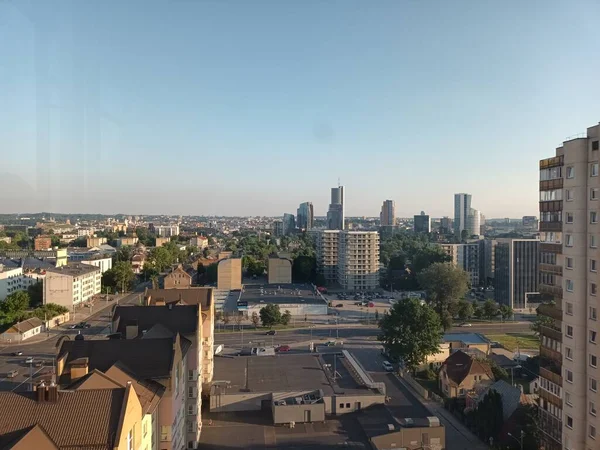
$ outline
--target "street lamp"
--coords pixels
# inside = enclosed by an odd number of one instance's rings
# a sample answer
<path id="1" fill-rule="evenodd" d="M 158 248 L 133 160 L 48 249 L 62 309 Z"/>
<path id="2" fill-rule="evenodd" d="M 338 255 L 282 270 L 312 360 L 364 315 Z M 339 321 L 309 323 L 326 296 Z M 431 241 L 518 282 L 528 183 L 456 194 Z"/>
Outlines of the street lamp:
<path id="1" fill-rule="evenodd" d="M 520 432 L 520 439 L 518 439 L 510 433 L 507 433 L 508 435 L 520 444 L 520 449 L 523 450 L 523 442 L 525 433 L 522 429 Z"/>

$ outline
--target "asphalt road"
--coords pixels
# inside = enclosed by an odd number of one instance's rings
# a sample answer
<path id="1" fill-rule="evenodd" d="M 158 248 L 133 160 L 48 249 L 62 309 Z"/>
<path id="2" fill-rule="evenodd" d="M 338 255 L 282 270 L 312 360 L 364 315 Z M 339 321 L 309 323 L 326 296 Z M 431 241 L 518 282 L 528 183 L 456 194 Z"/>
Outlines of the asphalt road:
<path id="1" fill-rule="evenodd" d="M 67 335 L 71 340 L 79 333 L 83 334 L 87 339 L 94 339 L 103 338 L 109 331 L 111 306 L 117 302 L 111 302 L 110 305 L 88 317 L 85 321 L 91 325 L 89 329 L 77 330 L 72 330 L 68 328 L 73 322 L 61 326 L 51 332 L 49 339 L 40 342 L 26 343 L 15 345 L 0 345 L 0 390 L 14 390 L 18 391 L 30 389 L 32 378 L 35 383 L 42 379 L 49 379 L 53 370 L 54 356 L 57 350 L 57 344 L 60 338 Z M 139 301 L 139 293 L 132 293 L 119 300 L 118 304 L 134 304 Z M 6 376 L 13 370 L 18 371 L 17 377 L 12 378 Z M 29 357 L 34 357 L 34 364 L 28 364 L 24 361 Z M 13 352 L 23 352 L 23 356 L 12 356 Z M 37 362 L 43 362 L 43 367 L 36 367 Z M 96 307 L 104 306 L 100 304 Z"/>

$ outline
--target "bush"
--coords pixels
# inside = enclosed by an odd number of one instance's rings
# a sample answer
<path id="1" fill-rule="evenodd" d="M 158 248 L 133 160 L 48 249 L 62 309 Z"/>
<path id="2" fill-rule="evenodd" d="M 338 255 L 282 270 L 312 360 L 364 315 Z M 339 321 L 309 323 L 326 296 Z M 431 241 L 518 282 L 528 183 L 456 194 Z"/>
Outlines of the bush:
<path id="1" fill-rule="evenodd" d="M 427 369 L 420 371 L 417 373 L 417 377 L 421 379 L 426 380 L 432 381 L 437 379 L 437 375 L 435 371 L 430 368 L 427 368 Z"/>

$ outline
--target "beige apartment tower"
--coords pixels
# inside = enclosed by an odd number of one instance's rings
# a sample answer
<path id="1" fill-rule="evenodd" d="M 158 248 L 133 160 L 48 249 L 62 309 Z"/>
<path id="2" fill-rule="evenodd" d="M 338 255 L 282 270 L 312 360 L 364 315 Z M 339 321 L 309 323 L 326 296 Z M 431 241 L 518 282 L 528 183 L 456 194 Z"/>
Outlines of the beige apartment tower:
<path id="1" fill-rule="evenodd" d="M 217 277 L 217 288 L 225 290 L 241 290 L 242 286 L 242 262 L 241 258 L 227 258 L 221 260 L 218 262 Z"/>
<path id="2" fill-rule="evenodd" d="M 268 262 L 268 267 L 267 271 L 268 275 L 268 284 L 292 284 L 292 262 L 290 259 L 278 257 L 269 257 Z"/>
<path id="3" fill-rule="evenodd" d="M 540 361 L 540 425 L 544 450 L 592 450 L 600 447 L 598 410 L 600 406 L 598 358 L 600 354 L 598 330 L 598 276 L 600 229 L 599 220 L 600 204 L 599 154 L 600 125 L 588 128 L 586 135 L 565 141 L 556 151 L 556 156 L 540 161 L 540 292 L 545 300 L 552 300 L 538 307 L 539 312 L 552 320 L 541 332 Z"/>

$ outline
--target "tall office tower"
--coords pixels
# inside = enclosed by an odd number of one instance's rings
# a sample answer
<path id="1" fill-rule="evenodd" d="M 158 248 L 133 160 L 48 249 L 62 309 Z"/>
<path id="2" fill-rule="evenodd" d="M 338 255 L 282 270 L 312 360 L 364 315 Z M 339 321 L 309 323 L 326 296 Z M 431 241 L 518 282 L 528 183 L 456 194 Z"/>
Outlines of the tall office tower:
<path id="1" fill-rule="evenodd" d="M 597 415 L 600 402 L 598 387 L 600 380 L 599 358 L 598 291 L 598 270 L 600 230 L 598 223 L 600 195 L 599 159 L 600 141 L 600 125 L 588 128 L 585 136 L 565 141 L 556 151 L 556 156 L 540 161 L 540 218 L 539 227 L 541 243 L 540 295 L 554 302 L 540 305 L 538 313 L 552 319 L 552 323 L 542 328 L 540 352 L 540 425 L 545 449 L 598 449 L 600 421 Z"/>
<path id="2" fill-rule="evenodd" d="M 331 188 L 331 201 L 327 215 L 328 229 L 333 230 L 343 230 L 345 227 L 345 197 L 344 186 L 339 186 L 336 188 Z"/>
<path id="3" fill-rule="evenodd" d="M 314 220 L 314 213 L 313 206 L 311 202 L 305 202 L 300 204 L 297 210 L 297 227 L 301 230 L 306 231 L 312 229 Z"/>
<path id="4" fill-rule="evenodd" d="M 322 274 L 328 283 L 339 283 L 342 288 L 348 290 L 372 290 L 377 289 L 379 282 L 379 233 L 374 231 L 363 231 L 323 230 L 316 233 L 317 267 L 318 272 Z"/>
<path id="5" fill-rule="evenodd" d="M 497 240 L 489 239 L 482 239 L 478 241 L 479 247 L 479 281 L 481 286 L 493 286 L 494 282 L 495 266 L 495 249 L 497 244 Z"/>
<path id="6" fill-rule="evenodd" d="M 464 193 L 459 193 L 454 195 L 454 232 L 457 237 L 461 239 L 462 232 L 467 226 L 467 221 L 468 217 L 471 207 L 471 195 Z"/>
<path id="7" fill-rule="evenodd" d="M 467 224 L 466 228 L 468 233 L 468 237 L 477 236 L 481 235 L 481 215 L 479 210 L 470 207 L 469 213 L 467 217 Z"/>
<path id="8" fill-rule="evenodd" d="M 431 230 L 431 223 L 430 216 L 426 214 L 422 210 L 420 215 L 414 215 L 414 221 L 413 225 L 415 233 L 429 233 Z"/>
<path id="9" fill-rule="evenodd" d="M 284 235 L 284 230 L 283 221 L 281 220 L 275 220 L 272 225 L 272 229 L 273 233 L 274 236 L 279 237 Z"/>
<path id="10" fill-rule="evenodd" d="M 380 215 L 380 224 L 382 227 L 389 226 L 395 226 L 395 202 L 392 200 L 385 200 L 382 205 Z"/>
<path id="11" fill-rule="evenodd" d="M 440 233 L 443 234 L 448 234 L 452 233 L 453 229 L 453 224 L 452 219 L 448 218 L 450 217 L 445 216 L 440 219 Z"/>
<path id="12" fill-rule="evenodd" d="M 293 214 L 285 213 L 284 212 L 282 223 L 283 221 L 283 235 L 287 236 L 288 235 L 293 234 L 294 231 L 296 226 L 295 220 L 295 216 Z"/>
<path id="13" fill-rule="evenodd" d="M 497 240 L 495 251 L 494 298 L 497 303 L 507 305 L 514 309 L 522 309 L 527 308 L 527 294 L 538 293 L 539 277 L 539 239 L 521 239 L 503 238 Z"/>

